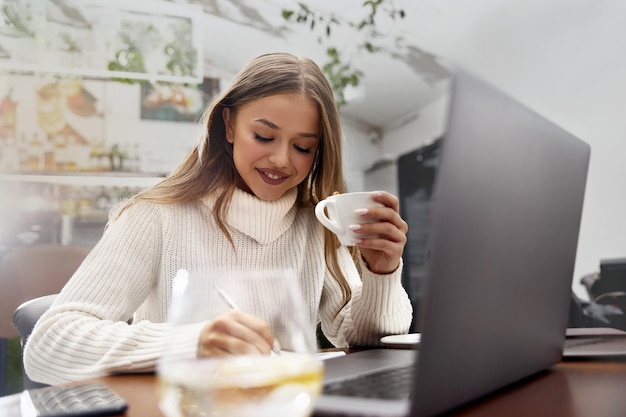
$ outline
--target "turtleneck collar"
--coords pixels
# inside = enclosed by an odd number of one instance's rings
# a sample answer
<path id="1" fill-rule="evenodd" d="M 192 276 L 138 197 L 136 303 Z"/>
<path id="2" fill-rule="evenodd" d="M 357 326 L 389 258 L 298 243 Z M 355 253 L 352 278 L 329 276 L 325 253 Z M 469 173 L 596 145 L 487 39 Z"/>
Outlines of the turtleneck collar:
<path id="1" fill-rule="evenodd" d="M 288 230 L 294 221 L 297 210 L 295 203 L 297 196 L 297 188 L 290 189 L 280 199 L 273 201 L 262 200 L 252 194 L 236 188 L 233 194 L 225 221 L 229 226 L 263 244 L 269 243 L 275 240 Z M 215 199 L 209 198 L 207 202 L 213 207 Z"/>

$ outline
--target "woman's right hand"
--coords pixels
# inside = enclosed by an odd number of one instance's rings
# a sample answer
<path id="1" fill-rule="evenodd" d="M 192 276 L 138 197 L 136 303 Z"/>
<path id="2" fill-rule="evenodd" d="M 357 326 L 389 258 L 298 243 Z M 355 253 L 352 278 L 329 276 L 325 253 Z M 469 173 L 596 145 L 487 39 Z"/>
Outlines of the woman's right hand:
<path id="1" fill-rule="evenodd" d="M 217 317 L 202 329 L 198 343 L 198 357 L 210 357 L 231 355 L 258 354 L 266 355 L 270 354 L 274 342 L 274 338 L 270 331 L 268 323 L 254 316 L 238 310 L 231 310 Z"/>

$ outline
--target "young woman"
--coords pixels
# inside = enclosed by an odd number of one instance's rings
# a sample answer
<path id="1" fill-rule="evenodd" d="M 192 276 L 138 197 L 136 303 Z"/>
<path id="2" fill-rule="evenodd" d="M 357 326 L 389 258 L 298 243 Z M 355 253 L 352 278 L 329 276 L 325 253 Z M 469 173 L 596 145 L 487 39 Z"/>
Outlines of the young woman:
<path id="1" fill-rule="evenodd" d="M 204 132 L 198 144 L 167 179 L 129 199 L 114 211 L 102 238 L 69 281 L 49 311 L 39 320 L 25 348 L 25 370 L 31 379 L 50 384 L 121 372 L 136 372 L 154 370 L 167 334 L 167 316 L 175 273 L 181 268 L 191 271 L 289 268 L 296 271 L 312 333 L 319 322 L 326 337 L 336 346 L 377 345 L 381 336 L 408 332 L 412 316 L 412 307 L 400 280 L 407 225 L 398 214 L 398 198 L 381 191 L 373 198 L 385 207 L 373 207 L 362 215 L 376 221 L 362 226 L 359 232 L 380 236 L 362 239 L 353 250 L 340 246 L 337 238 L 318 223 L 313 210 L 316 202 L 336 192 L 344 192 L 340 123 L 331 87 L 315 62 L 280 53 L 257 56 L 236 76 L 231 86 L 212 102 L 203 115 Z M 189 357 L 250 353 L 269 354 L 274 340 L 264 319 L 233 310 L 210 322 L 201 323 L 176 343 L 181 355 Z"/>

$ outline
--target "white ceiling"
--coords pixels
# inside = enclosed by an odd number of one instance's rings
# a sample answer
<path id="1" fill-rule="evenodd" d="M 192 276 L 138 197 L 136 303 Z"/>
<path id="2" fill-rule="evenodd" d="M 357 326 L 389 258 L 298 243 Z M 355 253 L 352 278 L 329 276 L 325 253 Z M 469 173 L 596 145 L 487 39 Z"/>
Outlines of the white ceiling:
<path id="1" fill-rule="evenodd" d="M 405 39 L 401 45 L 376 54 L 355 54 L 354 44 L 359 38 L 352 32 L 339 29 L 329 41 L 350 56 L 351 62 L 365 73 L 363 84 L 365 96 L 354 100 L 341 111 L 346 115 L 358 119 L 375 128 L 385 128 L 417 113 L 421 107 L 445 93 L 445 68 L 452 64 L 458 64 L 484 77 L 538 110 L 546 112 L 553 118 L 575 119 L 596 109 L 599 103 L 619 101 L 625 96 L 626 74 L 626 1 L 616 0 L 395 0 L 395 4 L 406 11 L 406 18 L 394 21 L 381 17 L 379 27 L 387 44 L 397 37 Z M 281 50 L 311 57 L 321 64 L 325 62 L 324 47 L 316 41 L 318 35 L 302 25 L 288 24 L 280 16 L 283 7 L 295 8 L 296 1 L 287 0 L 187 0 L 192 3 L 202 4 L 206 13 L 204 32 L 206 66 L 234 72 L 259 53 Z M 334 13 L 342 19 L 357 20 L 363 13 L 362 0 L 312 0 L 305 2 L 312 8 Z"/>
<path id="2" fill-rule="evenodd" d="M 285 51 L 312 58 L 322 66 L 326 61 L 325 48 L 330 45 L 338 47 L 343 55 L 364 74 L 361 86 L 354 92 L 356 96 L 341 110 L 343 114 L 358 120 L 374 128 L 381 128 L 415 112 L 418 108 L 444 93 L 447 70 L 438 63 L 431 54 L 410 43 L 403 45 L 391 45 L 397 37 L 412 37 L 410 30 L 413 24 L 407 5 L 414 7 L 414 1 L 395 2 L 409 13 L 406 19 L 393 22 L 383 13 L 379 13 L 380 42 L 388 47 L 386 51 L 373 54 L 358 51 L 355 45 L 360 39 L 357 33 L 347 29 L 347 24 L 337 27 L 330 38 L 319 44 L 320 33 L 312 31 L 306 26 L 286 22 L 280 15 L 283 8 L 297 9 L 297 2 L 288 0 L 238 0 L 230 1 L 208 0 L 191 1 L 191 3 L 203 4 L 205 13 L 205 64 L 206 68 L 216 67 L 235 71 L 242 67 L 251 58 L 261 53 L 273 51 Z M 356 0 L 340 2 L 324 0 L 306 2 L 313 10 L 334 14 L 344 21 L 357 21 L 366 14 L 361 2 Z M 219 41 L 213 41 L 217 34 Z"/>

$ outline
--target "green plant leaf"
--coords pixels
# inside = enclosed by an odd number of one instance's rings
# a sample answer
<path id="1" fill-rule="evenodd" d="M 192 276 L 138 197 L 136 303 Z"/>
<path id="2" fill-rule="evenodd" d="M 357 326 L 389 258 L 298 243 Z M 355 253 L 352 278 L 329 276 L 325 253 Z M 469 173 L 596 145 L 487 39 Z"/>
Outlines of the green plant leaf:
<path id="1" fill-rule="evenodd" d="M 299 2 L 297 12 L 290 9 L 282 9 L 282 17 L 288 21 L 301 24 L 307 24 L 310 30 L 324 33 L 316 38 L 319 44 L 325 39 L 331 39 L 333 34 L 333 25 L 339 26 L 343 25 L 363 34 L 366 38 L 363 42 L 356 44 L 357 52 L 375 53 L 381 50 L 372 41 L 381 35 L 375 31 L 377 13 L 385 13 L 395 20 L 397 16 L 402 19 L 406 16 L 404 10 L 395 7 L 395 0 L 364 0 L 362 6 L 365 10 L 366 16 L 360 20 L 354 21 L 344 18 L 339 18 L 331 13 L 327 14 L 316 12 L 309 8 L 306 4 Z M 353 68 L 349 61 L 345 62 L 343 53 L 345 49 L 340 50 L 333 46 L 328 46 L 326 50 L 327 61 L 321 66 L 333 89 L 338 107 L 346 104 L 344 92 L 347 86 L 357 86 L 363 76 L 363 72 L 357 68 Z M 322 27 L 318 29 L 316 22 Z M 296 18 L 292 19 L 295 14 Z"/>

